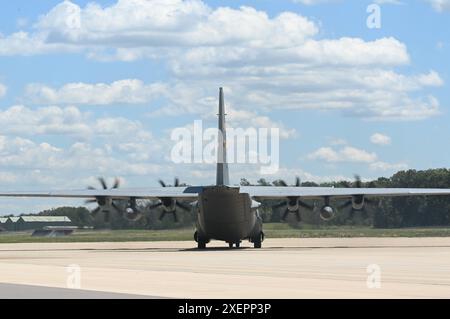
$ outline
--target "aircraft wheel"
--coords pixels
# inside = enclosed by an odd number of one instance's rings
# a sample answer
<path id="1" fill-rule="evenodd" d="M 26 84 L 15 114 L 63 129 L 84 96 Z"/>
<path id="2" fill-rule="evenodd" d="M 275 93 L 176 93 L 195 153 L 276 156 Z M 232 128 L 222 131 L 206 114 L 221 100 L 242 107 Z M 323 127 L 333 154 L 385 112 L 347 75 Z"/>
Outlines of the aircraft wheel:
<path id="1" fill-rule="evenodd" d="M 261 233 L 254 238 L 253 239 L 254 248 L 261 248 L 262 246 L 262 242 L 264 238 L 264 235 L 262 231 Z"/>
<path id="2" fill-rule="evenodd" d="M 206 247 L 206 242 L 202 241 L 198 241 L 198 249 L 205 249 Z"/>
<path id="3" fill-rule="evenodd" d="M 235 244 L 236 248 L 239 248 L 240 247 L 240 243 L 238 242 L 236 243 Z"/>

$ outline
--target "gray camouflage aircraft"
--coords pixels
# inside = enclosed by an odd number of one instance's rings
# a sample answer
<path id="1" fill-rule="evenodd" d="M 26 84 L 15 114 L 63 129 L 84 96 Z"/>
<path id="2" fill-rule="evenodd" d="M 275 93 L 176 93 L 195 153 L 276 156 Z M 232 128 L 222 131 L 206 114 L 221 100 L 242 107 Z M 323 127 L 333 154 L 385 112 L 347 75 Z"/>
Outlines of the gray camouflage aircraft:
<path id="1" fill-rule="evenodd" d="M 300 208 L 314 210 L 314 206 L 308 204 L 303 200 L 323 200 L 323 204 L 318 211 L 322 219 L 329 220 L 334 216 L 335 210 L 330 203 L 330 199 L 348 199 L 342 207 L 348 206 L 357 211 L 363 210 L 373 197 L 391 196 L 434 195 L 450 195 L 450 189 L 396 188 L 363 188 L 301 187 L 298 179 L 295 186 L 230 186 L 228 166 L 226 159 L 226 135 L 224 95 L 220 87 L 219 103 L 218 128 L 223 137 L 218 144 L 219 158 L 224 160 L 217 160 L 216 185 L 206 186 L 179 186 L 177 179 L 173 187 L 167 187 L 164 183 L 160 182 L 163 187 L 157 187 L 134 189 L 118 189 L 119 184 L 118 179 L 113 187 L 109 190 L 104 180 L 100 179 L 103 189 L 98 190 L 91 188 L 84 190 L 26 192 L 6 192 L 0 193 L 0 197 L 44 197 L 67 198 L 84 198 L 91 202 L 97 202 L 99 206 L 93 213 L 103 212 L 108 213 L 114 209 L 119 210 L 114 201 L 124 201 L 128 204 L 125 213 L 130 219 L 135 219 L 140 213 L 136 205 L 137 200 L 149 199 L 159 201 L 154 207 L 162 207 L 163 214 L 173 214 L 176 219 L 176 207 L 187 210 L 191 208 L 182 202 L 189 201 L 194 208 L 197 216 L 194 238 L 200 249 L 204 249 L 210 240 L 219 240 L 227 242 L 230 247 L 239 247 L 242 240 L 248 240 L 253 243 L 255 248 L 261 248 L 264 237 L 262 220 L 258 211 L 262 201 L 267 200 L 278 200 L 283 202 L 277 207 L 286 206 L 284 218 L 289 213 L 296 214 L 299 219 Z"/>

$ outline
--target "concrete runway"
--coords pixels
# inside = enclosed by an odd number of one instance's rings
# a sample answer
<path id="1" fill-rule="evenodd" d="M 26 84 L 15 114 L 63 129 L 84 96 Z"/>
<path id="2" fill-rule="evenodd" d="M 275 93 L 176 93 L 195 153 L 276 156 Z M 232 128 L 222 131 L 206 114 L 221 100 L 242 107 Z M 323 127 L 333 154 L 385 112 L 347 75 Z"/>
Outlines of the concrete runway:
<path id="1" fill-rule="evenodd" d="M 76 289 L 58 288 L 38 286 L 7 284 L 0 283 L 0 299 L 158 299 L 158 297 L 139 295 L 113 293 Z"/>
<path id="2" fill-rule="evenodd" d="M 220 242 L 212 242 L 205 251 L 196 251 L 194 242 L 73 243 L 43 244 L 0 244 L 0 283 L 29 286 L 15 286 L 17 291 L 23 291 L 22 298 L 30 298 L 30 286 L 41 287 L 42 298 L 55 298 L 45 287 L 60 288 L 76 287 L 96 293 L 97 298 L 110 298 L 102 293 L 113 293 L 133 295 L 181 298 L 450 298 L 450 238 L 328 238 L 324 239 L 267 239 L 261 250 L 252 249 L 250 243 L 243 243 L 244 247 L 240 249 L 230 249 Z M 0 285 L 0 297 L 8 297 L 8 285 Z"/>

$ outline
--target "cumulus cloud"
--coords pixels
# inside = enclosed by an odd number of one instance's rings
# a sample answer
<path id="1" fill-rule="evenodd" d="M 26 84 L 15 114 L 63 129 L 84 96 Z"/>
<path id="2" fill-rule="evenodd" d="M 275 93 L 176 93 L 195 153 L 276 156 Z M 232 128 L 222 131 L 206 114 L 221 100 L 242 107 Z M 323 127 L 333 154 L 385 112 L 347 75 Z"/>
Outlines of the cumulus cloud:
<path id="1" fill-rule="evenodd" d="M 13 56 L 17 55 L 22 56 L 28 56 L 40 54 L 58 53 L 65 52 L 80 52 L 81 48 L 75 45 L 67 44 L 49 43 L 45 34 L 41 33 L 31 34 L 21 31 L 5 36 L 0 33 L 0 56 Z"/>
<path id="2" fill-rule="evenodd" d="M 387 145 L 391 144 L 391 139 L 389 136 L 379 133 L 375 133 L 370 137 L 370 141 L 374 144 L 379 145 Z"/>
<path id="3" fill-rule="evenodd" d="M 229 116 L 227 124 L 230 127 L 239 128 L 247 128 L 252 127 L 257 129 L 262 128 L 278 128 L 280 133 L 280 138 L 293 138 L 298 134 L 294 128 L 286 128 L 284 124 L 278 121 L 273 121 L 269 116 L 261 115 L 254 111 L 242 110 L 237 109 L 233 107 L 227 106 L 227 113 Z"/>
<path id="4" fill-rule="evenodd" d="M 383 4 L 400 5 L 404 5 L 405 3 L 401 1 L 397 0 L 375 0 L 375 3 L 378 4 Z"/>
<path id="5" fill-rule="evenodd" d="M 117 47 L 132 47 L 145 46 L 149 47 L 180 46 L 204 46 L 235 45 L 241 43 L 249 43 L 255 47 L 266 46 L 282 46 L 286 43 L 300 42 L 318 32 L 317 28 L 314 23 L 303 17 L 292 13 L 283 13 L 272 19 L 264 11 L 258 11 L 253 8 L 244 6 L 237 10 L 226 7 L 220 7 L 214 10 L 207 6 L 204 2 L 197 0 L 184 1 L 180 0 L 151 0 L 121 0 L 108 7 L 102 8 L 99 4 L 92 3 L 83 8 L 69 1 L 62 2 L 41 18 L 37 24 L 37 28 L 47 34 L 49 42 L 58 43 L 112 44 Z"/>
<path id="6" fill-rule="evenodd" d="M 393 164 L 380 161 L 376 161 L 378 162 L 371 163 L 369 166 L 370 169 L 376 171 L 391 171 L 395 170 L 395 171 L 408 169 L 408 165 L 405 163 L 393 163 Z"/>
<path id="7" fill-rule="evenodd" d="M 427 0 L 437 12 L 439 12 L 450 11 L 450 0 Z"/>
<path id="8" fill-rule="evenodd" d="M 82 136 L 86 136 L 89 132 L 90 128 L 87 122 L 87 115 L 81 113 L 76 107 L 67 107 L 63 108 L 57 107 L 47 107 L 33 110 L 22 105 L 17 105 L 0 111 L 0 125 L 2 134 L 20 135 L 53 134 L 65 134 Z"/>
<path id="9" fill-rule="evenodd" d="M 182 111 L 201 114 L 205 107 L 188 99 L 178 104 L 176 98 L 183 95 L 205 101 L 208 96 L 203 88 L 215 84 L 231 83 L 236 95 L 235 107 L 250 109 L 257 107 L 266 111 L 274 109 L 314 109 L 338 111 L 345 115 L 371 119 L 418 120 L 439 114 L 439 101 L 433 96 L 425 96 L 415 93 L 432 86 L 440 86 L 444 83 L 436 71 L 414 75 L 404 75 L 395 71 L 394 67 L 410 64 L 410 58 L 405 44 L 392 37 L 385 37 L 369 41 L 354 37 L 344 37 L 335 39 L 319 38 L 319 25 L 309 18 L 293 12 L 284 12 L 270 17 L 266 12 L 245 6 L 235 9 L 227 7 L 212 8 L 200 0 L 134 0 L 130 1 L 120 0 L 108 6 L 91 3 L 83 7 L 69 1 L 61 2 L 39 18 L 32 34 L 21 32 L 0 38 L 0 54 L 41 54 L 60 50 L 84 52 L 90 59 L 131 61 L 144 58 L 160 59 L 166 62 L 171 73 L 172 90 L 169 104 L 159 114 L 178 114 Z M 132 103 L 152 99 L 144 90 L 156 93 L 163 87 L 150 88 L 136 80 L 129 80 L 136 82 L 104 84 L 73 83 L 57 89 L 39 83 L 28 87 L 28 92 L 37 101 L 53 101 L 56 105 L 79 101 L 83 103 L 108 104 L 130 94 Z M 310 4 L 317 1 L 301 1 Z M 98 91 L 106 94 L 93 94 Z"/>
<path id="10" fill-rule="evenodd" d="M 29 84 L 26 88 L 26 95 L 27 99 L 40 104 L 77 104 L 104 105 L 116 103 L 129 104 L 138 104 L 147 103 L 166 93 L 166 85 L 161 83 L 155 83 L 147 85 L 141 81 L 136 79 L 126 79 L 113 82 L 109 84 L 101 83 L 90 84 L 86 83 L 68 83 L 61 87 L 56 89 L 43 84 Z"/>
<path id="11" fill-rule="evenodd" d="M 7 91 L 7 87 L 4 85 L 0 83 L 0 98 L 4 97 Z"/>
<path id="12" fill-rule="evenodd" d="M 291 0 L 295 3 L 299 3 L 305 5 L 315 5 L 324 3 L 335 2 L 339 0 Z"/>
<path id="13" fill-rule="evenodd" d="M 390 163 L 380 160 L 376 153 L 350 146 L 343 145 L 338 148 L 337 146 L 333 147 L 322 147 L 307 155 L 307 159 L 312 160 L 320 160 L 329 163 L 356 163 L 367 164 L 369 169 L 373 171 L 382 171 L 382 172 L 403 170 L 408 168 L 408 164 L 404 162 L 394 163 Z M 371 142 L 378 144 L 383 144 L 390 142 L 390 138 L 384 135 L 376 133 L 371 138 Z"/>
<path id="14" fill-rule="evenodd" d="M 35 109 L 31 109 L 24 106 L 14 106 L 0 112 L 0 127 L 2 127 L 0 139 L 0 167 L 21 168 L 28 170 L 49 170 L 49 176 L 68 175 L 79 171 L 106 173 L 110 171 L 121 174 L 146 175 L 156 169 L 157 165 L 149 163 L 162 157 L 158 155 L 163 146 L 160 140 L 156 138 L 139 122 L 120 117 L 102 117 L 96 118 L 88 112 L 81 112 L 77 107 L 47 107 Z M 33 139 L 37 136 L 66 136 L 60 147 L 49 142 L 37 142 Z"/>
<path id="15" fill-rule="evenodd" d="M 328 162 L 344 162 L 365 163 L 369 163 L 373 162 L 377 159 L 377 155 L 375 153 L 371 153 L 364 150 L 349 146 L 346 146 L 337 150 L 330 147 L 322 147 L 308 155 L 308 158 L 312 160 L 322 160 Z"/>

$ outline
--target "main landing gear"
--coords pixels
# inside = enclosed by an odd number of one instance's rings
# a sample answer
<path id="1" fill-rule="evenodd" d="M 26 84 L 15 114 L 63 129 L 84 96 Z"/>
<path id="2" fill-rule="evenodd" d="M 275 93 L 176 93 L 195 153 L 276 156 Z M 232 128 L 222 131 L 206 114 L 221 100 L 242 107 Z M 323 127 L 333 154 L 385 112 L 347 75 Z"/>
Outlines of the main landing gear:
<path id="1" fill-rule="evenodd" d="M 197 231 L 194 234 L 194 239 L 197 243 L 198 249 L 204 249 L 206 248 L 206 244 L 209 243 L 209 240 L 200 236 L 199 235 Z"/>
<path id="2" fill-rule="evenodd" d="M 264 240 L 264 234 L 262 231 L 260 232 L 252 238 L 249 240 L 254 244 L 254 248 L 258 248 L 258 249 L 262 247 L 262 243 Z"/>
<path id="3" fill-rule="evenodd" d="M 258 248 L 258 249 L 262 247 L 262 243 L 264 240 L 264 233 L 261 231 L 256 235 L 252 237 L 249 241 L 254 244 L 254 248 Z M 201 235 L 200 237 L 197 231 L 194 234 L 194 239 L 197 243 L 198 249 L 205 249 L 207 244 L 211 240 L 202 237 Z M 229 248 L 233 248 L 234 247 L 239 248 L 241 243 L 240 241 L 238 242 L 228 242 Z"/>

